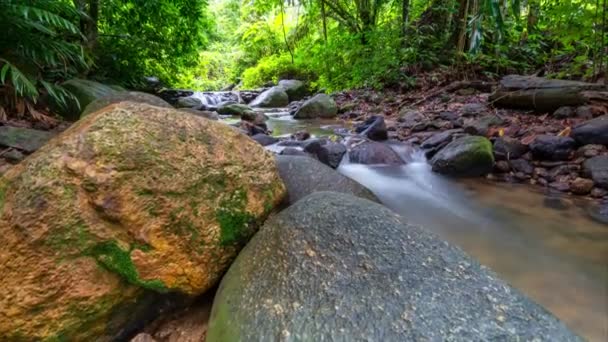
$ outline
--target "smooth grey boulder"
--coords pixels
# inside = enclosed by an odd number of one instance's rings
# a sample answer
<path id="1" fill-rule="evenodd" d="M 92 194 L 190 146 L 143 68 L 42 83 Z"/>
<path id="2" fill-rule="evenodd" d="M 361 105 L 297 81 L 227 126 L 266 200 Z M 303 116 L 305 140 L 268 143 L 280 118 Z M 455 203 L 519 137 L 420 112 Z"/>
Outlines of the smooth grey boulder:
<path id="1" fill-rule="evenodd" d="M 307 91 L 306 84 L 299 80 L 279 80 L 278 86 L 284 89 L 288 96 L 290 102 L 295 101 L 301 100 L 307 95 Z"/>
<path id="2" fill-rule="evenodd" d="M 538 135 L 535 139 L 529 146 L 533 156 L 538 159 L 545 160 L 552 160 L 557 161 L 570 159 L 575 150 L 576 144 L 575 140 L 569 137 L 556 136 L 552 135 Z"/>
<path id="3" fill-rule="evenodd" d="M 304 102 L 300 108 L 298 108 L 294 115 L 295 120 L 296 119 L 329 118 L 334 118 L 337 114 L 337 106 L 334 100 L 329 96 L 325 94 L 318 94 Z"/>
<path id="4" fill-rule="evenodd" d="M 265 146 L 271 145 L 279 141 L 277 138 L 264 134 L 259 133 L 254 135 L 251 138 L 260 144 L 260 145 Z"/>
<path id="5" fill-rule="evenodd" d="M 248 105 L 231 102 L 224 102 L 218 106 L 217 111 L 219 114 L 226 115 L 238 115 L 240 116 L 246 113 L 252 113 L 253 109 L 249 106 Z"/>
<path id="6" fill-rule="evenodd" d="M 289 99 L 287 94 L 282 87 L 275 86 L 266 90 L 256 97 L 248 106 L 254 107 L 273 108 L 282 107 L 286 107 L 289 103 Z"/>
<path id="7" fill-rule="evenodd" d="M 365 141 L 361 142 L 357 142 L 350 145 L 348 152 L 349 161 L 352 163 L 370 165 L 401 165 L 405 163 L 398 153 L 394 151 L 391 147 L 386 144 L 372 141 Z"/>
<path id="8" fill-rule="evenodd" d="M 596 185 L 605 189 L 608 189 L 608 156 L 597 156 L 586 160 L 583 165 L 583 172 L 587 177 L 591 178 Z"/>
<path id="9" fill-rule="evenodd" d="M 177 99 L 176 106 L 178 108 L 192 108 L 197 109 L 202 108 L 203 104 L 201 100 L 195 97 L 189 96 L 185 96 L 187 97 L 180 97 Z"/>
<path id="10" fill-rule="evenodd" d="M 379 202 L 379 201 L 373 193 L 362 185 L 311 157 L 294 155 L 277 155 L 276 160 L 279 174 L 287 188 L 288 198 L 290 204 L 294 203 L 300 199 L 312 193 L 319 191 L 332 191 L 345 193 Z"/>
<path id="11" fill-rule="evenodd" d="M 496 275 L 460 250 L 422 228 L 405 223 L 402 218 L 385 207 L 367 200 L 333 192 L 318 192 L 304 198 L 268 221 L 241 252 L 224 277 L 214 300 L 207 337 L 208 342 L 231 341 L 582 341 L 547 311 L 501 280 Z"/>
<path id="12" fill-rule="evenodd" d="M 597 144 L 608 145 L 608 116 L 604 115 L 596 118 L 582 123 L 578 125 L 573 128 L 571 133 L 571 137 L 575 139 L 577 143 L 582 145 L 591 144 Z"/>

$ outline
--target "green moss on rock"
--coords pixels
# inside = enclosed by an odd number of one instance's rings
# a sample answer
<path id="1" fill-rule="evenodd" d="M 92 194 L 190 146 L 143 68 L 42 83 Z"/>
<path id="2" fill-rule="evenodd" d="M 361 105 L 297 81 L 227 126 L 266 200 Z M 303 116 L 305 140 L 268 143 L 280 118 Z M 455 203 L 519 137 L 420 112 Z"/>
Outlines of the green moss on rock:
<path id="1" fill-rule="evenodd" d="M 163 282 L 159 280 L 144 280 L 140 278 L 137 270 L 130 256 L 130 251 L 123 250 L 117 243 L 116 241 L 107 241 L 97 244 L 90 250 L 89 254 L 96 259 L 98 263 L 107 269 L 118 274 L 130 283 L 144 288 L 161 292 L 167 292 L 167 288 Z"/>
<path id="2" fill-rule="evenodd" d="M 254 216 L 247 212 L 245 209 L 247 202 L 247 194 L 244 190 L 240 189 L 232 194 L 230 198 L 226 199 L 221 202 L 219 207 L 216 211 L 216 218 L 220 226 L 220 245 L 230 245 L 241 242 L 248 237 L 251 233 L 248 225 L 255 219 Z"/>

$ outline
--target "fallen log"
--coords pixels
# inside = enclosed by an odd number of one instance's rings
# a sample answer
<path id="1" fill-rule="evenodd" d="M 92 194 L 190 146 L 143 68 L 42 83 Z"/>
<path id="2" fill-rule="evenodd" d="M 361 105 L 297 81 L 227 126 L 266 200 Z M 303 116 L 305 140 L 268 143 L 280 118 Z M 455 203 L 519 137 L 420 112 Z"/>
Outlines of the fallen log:
<path id="1" fill-rule="evenodd" d="M 574 81 L 549 79 L 533 76 L 508 75 L 504 77 L 500 82 L 498 87 L 489 99 L 495 106 L 500 106 L 513 108 L 530 109 L 539 112 L 551 112 L 562 106 L 577 106 L 591 103 L 608 105 L 608 88 L 602 84 L 597 84 Z"/>

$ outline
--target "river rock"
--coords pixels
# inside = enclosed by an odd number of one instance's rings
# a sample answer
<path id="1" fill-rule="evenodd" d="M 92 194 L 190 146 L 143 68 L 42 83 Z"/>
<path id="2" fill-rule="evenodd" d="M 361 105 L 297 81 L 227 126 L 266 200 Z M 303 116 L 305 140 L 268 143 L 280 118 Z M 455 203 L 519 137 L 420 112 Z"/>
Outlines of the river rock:
<path id="1" fill-rule="evenodd" d="M 426 120 L 426 118 L 422 113 L 415 111 L 408 110 L 402 109 L 400 112 L 400 116 L 398 120 L 402 127 L 407 128 L 412 128 L 417 125 Z"/>
<path id="2" fill-rule="evenodd" d="M 574 108 L 570 106 L 562 106 L 555 110 L 553 114 L 553 117 L 557 119 L 564 119 L 573 117 L 577 114 L 576 113 Z"/>
<path id="3" fill-rule="evenodd" d="M 300 149 L 293 147 L 285 147 L 287 148 L 283 148 L 279 154 L 281 155 L 292 156 L 303 156 L 312 158 L 313 156 L 308 153 L 303 151 Z"/>
<path id="4" fill-rule="evenodd" d="M 255 107 L 271 108 L 286 107 L 289 103 L 289 99 L 287 94 L 282 87 L 275 86 L 263 92 L 254 99 L 248 106 Z"/>
<path id="5" fill-rule="evenodd" d="M 461 115 L 467 117 L 480 115 L 488 111 L 488 107 L 484 104 L 478 103 L 468 103 L 470 104 L 465 104 L 461 107 L 460 112 L 461 110 Z"/>
<path id="6" fill-rule="evenodd" d="M 181 97 L 177 99 L 176 106 L 178 108 L 191 108 L 198 109 L 202 108 L 203 104 L 201 100 L 198 98 L 191 96 L 187 96 L 189 97 Z"/>
<path id="7" fill-rule="evenodd" d="M 601 116 L 594 119 L 585 122 L 576 126 L 572 129 L 571 136 L 581 145 L 591 144 L 595 144 L 608 145 L 608 116 Z"/>
<path id="8" fill-rule="evenodd" d="M 0 242 L 3 247 L 0 251 L 0 341 L 48 341 L 113 341 L 137 315 L 136 311 L 151 293 L 200 294 L 216 284 L 239 250 L 270 212 L 284 198 L 285 188 L 279 177 L 272 155 L 252 140 L 221 123 L 142 103 L 122 102 L 86 116 L 0 178 Z"/>
<path id="9" fill-rule="evenodd" d="M 0 146 L 15 148 L 30 153 L 34 152 L 49 141 L 54 135 L 54 134 L 50 132 L 18 127 L 6 126 L 0 126 Z"/>
<path id="10" fill-rule="evenodd" d="M 584 162 L 583 167 L 583 171 L 584 175 L 592 179 L 596 185 L 605 189 L 608 189 L 608 156 L 599 156 L 588 159 Z"/>
<path id="11" fill-rule="evenodd" d="M 171 105 L 159 97 L 146 93 L 134 91 L 124 91 L 108 95 L 104 97 L 96 99 L 88 105 L 87 105 L 81 115 L 83 117 L 91 113 L 99 110 L 111 104 L 125 101 L 146 103 L 155 106 L 167 108 L 172 108 Z"/>
<path id="12" fill-rule="evenodd" d="M 487 138 L 476 136 L 466 136 L 454 140 L 441 150 L 432 158 L 431 163 L 433 171 L 448 175 L 461 176 L 479 176 L 491 172 L 494 162 L 491 143 Z"/>
<path id="13" fill-rule="evenodd" d="M 570 184 L 570 191 L 575 194 L 581 195 L 585 195 L 590 193 L 594 186 L 594 184 L 593 180 L 579 177 L 575 178 Z"/>
<path id="14" fill-rule="evenodd" d="M 464 125 L 464 131 L 469 134 L 473 135 L 486 136 L 488 133 L 490 128 L 498 126 L 503 124 L 504 120 L 500 117 L 496 115 L 492 114 L 490 115 L 486 115 L 480 118 L 476 119 L 470 121 Z"/>
<path id="15" fill-rule="evenodd" d="M 329 167 L 310 157 L 303 156 L 283 155 L 278 155 L 276 159 L 279 172 L 286 186 L 290 204 L 294 203 L 304 197 L 312 193 L 319 191 L 331 191 L 349 194 L 371 200 L 376 202 L 380 202 L 373 193 L 358 183 Z"/>
<path id="16" fill-rule="evenodd" d="M 244 114 L 252 113 L 254 112 L 252 108 L 249 105 L 228 102 L 224 102 L 218 106 L 217 111 L 219 114 L 226 115 L 236 115 L 241 116 Z"/>
<path id="17" fill-rule="evenodd" d="M 553 160 L 557 161 L 570 159 L 575 149 L 576 143 L 572 138 L 552 135 L 539 135 L 529 146 L 533 156 L 538 159 L 545 160 Z"/>
<path id="18" fill-rule="evenodd" d="M 279 80 L 278 86 L 284 89 L 288 96 L 290 102 L 302 100 L 307 94 L 307 88 L 305 83 L 299 80 Z"/>
<path id="19" fill-rule="evenodd" d="M 383 117 L 381 116 L 373 115 L 366 120 L 362 123 L 355 126 L 355 132 L 372 140 L 379 141 L 383 141 L 388 139 L 388 134 L 386 125 Z"/>
<path id="20" fill-rule="evenodd" d="M 456 247 L 449 244 L 427 230 L 407 223 L 399 216 L 385 207 L 367 200 L 333 192 L 319 192 L 306 197 L 266 222 L 263 228 L 242 251 L 223 279 L 213 304 L 206 342 L 229 341 L 457 341 L 578 341 L 582 340 L 551 314 Z"/>
<path id="21" fill-rule="evenodd" d="M 523 159 L 514 159 L 509 161 L 509 164 L 514 171 L 522 173 L 526 175 L 530 175 L 534 173 L 534 168 L 532 164 L 528 161 L 522 158 Z"/>
<path id="22" fill-rule="evenodd" d="M 334 118 L 337 114 L 337 106 L 334 100 L 329 96 L 325 94 L 318 94 L 304 102 L 294 115 L 294 118 L 299 119 L 324 118 Z"/>
<path id="23" fill-rule="evenodd" d="M 79 120 L 81 113 L 89 104 L 97 99 L 116 93 L 117 91 L 111 87 L 97 82 L 81 79 L 73 79 L 62 83 L 62 87 L 70 92 L 75 97 L 76 101 L 70 98 L 66 99 L 68 105 L 64 106 L 56 104 L 52 104 L 53 109 L 62 116 L 68 120 Z"/>
<path id="24" fill-rule="evenodd" d="M 351 144 L 348 150 L 348 158 L 351 163 L 371 165 L 379 164 L 388 165 L 400 165 L 404 164 L 403 159 L 391 148 L 387 145 L 382 143 L 370 141 L 364 141 Z"/>
<path id="25" fill-rule="evenodd" d="M 497 159 L 502 160 L 506 160 L 517 159 L 521 157 L 528 151 L 528 147 L 515 138 L 503 136 L 498 138 L 494 141 L 493 148 L 494 154 Z"/>
<path id="26" fill-rule="evenodd" d="M 339 166 L 343 158 L 347 151 L 346 147 L 342 144 L 324 140 L 320 139 L 316 139 L 305 144 L 303 150 L 311 154 L 316 157 L 319 161 L 335 169 Z"/>
<path id="27" fill-rule="evenodd" d="M 277 138 L 264 134 L 257 134 L 252 136 L 252 139 L 259 143 L 260 145 L 265 146 L 271 145 L 279 141 Z"/>

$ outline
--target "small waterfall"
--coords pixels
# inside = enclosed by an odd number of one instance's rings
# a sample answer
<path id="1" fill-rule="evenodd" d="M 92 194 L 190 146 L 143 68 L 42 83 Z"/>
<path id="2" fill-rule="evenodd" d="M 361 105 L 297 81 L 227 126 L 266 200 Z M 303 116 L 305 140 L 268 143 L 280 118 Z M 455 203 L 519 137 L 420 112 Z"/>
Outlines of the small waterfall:
<path id="1" fill-rule="evenodd" d="M 204 106 L 208 108 L 215 108 L 220 104 L 224 102 L 230 101 L 238 103 L 243 103 L 239 93 L 234 91 L 226 91 L 224 92 L 194 92 L 192 97 L 199 99 Z"/>

